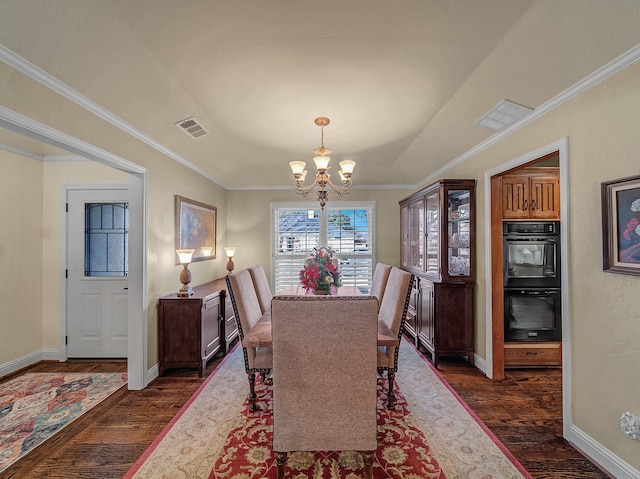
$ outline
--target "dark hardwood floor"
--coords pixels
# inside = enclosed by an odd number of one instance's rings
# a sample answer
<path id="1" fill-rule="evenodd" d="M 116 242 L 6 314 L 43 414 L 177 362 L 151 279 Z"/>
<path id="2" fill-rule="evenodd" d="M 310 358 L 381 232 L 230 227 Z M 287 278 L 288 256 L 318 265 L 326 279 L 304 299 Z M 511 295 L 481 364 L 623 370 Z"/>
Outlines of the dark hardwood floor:
<path id="1" fill-rule="evenodd" d="M 439 363 L 438 370 L 458 394 L 492 432 L 509 450 L 535 479 L 608 479 L 609 477 L 568 443 L 562 436 L 562 369 L 506 369 L 504 381 L 493 381 L 486 378 L 478 369 L 470 367 L 465 360 L 457 358 L 443 358 Z"/>
<path id="2" fill-rule="evenodd" d="M 53 478 L 120 479 L 130 468 L 221 360 L 215 359 L 208 364 L 205 378 L 198 378 L 196 371 L 182 370 L 170 371 L 168 375 L 158 378 L 143 391 L 128 391 L 124 387 L 1 473 L 0 478 L 32 479 Z M 498 382 L 489 380 L 462 360 L 442 358 L 439 366 L 440 372 L 480 418 L 536 479 L 566 478 L 603 479 L 608 477 L 562 439 L 561 403 L 561 370 L 508 371 L 506 380 Z M 126 371 L 126 362 L 116 361 L 97 363 L 89 361 L 70 361 L 66 363 L 44 362 L 30 367 L 27 371 L 104 371 Z"/>

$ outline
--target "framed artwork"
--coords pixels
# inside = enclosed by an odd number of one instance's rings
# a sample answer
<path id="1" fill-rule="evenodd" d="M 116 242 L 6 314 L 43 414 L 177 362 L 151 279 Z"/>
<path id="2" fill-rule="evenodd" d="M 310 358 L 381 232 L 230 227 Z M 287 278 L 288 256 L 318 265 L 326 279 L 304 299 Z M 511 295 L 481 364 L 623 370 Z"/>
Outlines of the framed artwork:
<path id="1" fill-rule="evenodd" d="M 192 258 L 192 262 L 202 261 L 216 258 L 216 231 L 217 209 L 218 208 L 177 195 L 175 197 L 175 216 L 176 220 L 175 227 L 176 249 L 195 249 Z M 176 254 L 176 264 L 179 264 L 179 262 Z"/>
<path id="2" fill-rule="evenodd" d="M 633 275 L 640 275 L 640 175 L 601 183 L 602 205 L 603 249 L 603 270 L 609 272 Z"/>

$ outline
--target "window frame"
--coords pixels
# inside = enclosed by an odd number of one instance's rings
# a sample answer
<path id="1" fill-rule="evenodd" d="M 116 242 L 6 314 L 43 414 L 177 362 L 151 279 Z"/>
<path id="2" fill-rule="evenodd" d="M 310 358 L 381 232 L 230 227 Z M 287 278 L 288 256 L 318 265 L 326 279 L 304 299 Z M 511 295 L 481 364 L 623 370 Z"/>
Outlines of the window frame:
<path id="1" fill-rule="evenodd" d="M 276 211 L 283 209 L 317 210 L 319 213 L 320 223 L 319 227 L 320 246 L 327 246 L 328 241 L 327 228 L 327 210 L 350 210 L 365 209 L 370 210 L 370 219 L 369 223 L 370 241 L 369 253 L 365 254 L 336 254 L 337 259 L 354 258 L 371 258 L 371 267 L 368 279 L 368 287 L 370 290 L 373 272 L 376 262 L 376 249 L 377 243 L 376 238 L 377 234 L 376 225 L 377 206 L 375 201 L 341 201 L 336 204 L 327 205 L 323 211 L 319 204 L 306 201 L 298 201 L 296 202 L 272 202 L 270 206 L 270 239 L 271 271 L 270 278 L 273 290 L 275 294 L 279 294 L 276 283 L 276 264 L 278 260 L 278 256 L 276 240 Z M 306 259 L 310 255 L 307 253 L 299 253 L 286 256 Z"/>

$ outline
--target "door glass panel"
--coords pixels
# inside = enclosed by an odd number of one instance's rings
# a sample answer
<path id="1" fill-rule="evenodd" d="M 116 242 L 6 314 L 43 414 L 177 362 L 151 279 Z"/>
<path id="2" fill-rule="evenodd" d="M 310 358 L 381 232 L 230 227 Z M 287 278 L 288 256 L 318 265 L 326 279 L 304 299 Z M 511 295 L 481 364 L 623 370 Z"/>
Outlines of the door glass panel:
<path id="1" fill-rule="evenodd" d="M 440 241 L 440 208 L 439 193 L 436 192 L 426 197 L 426 254 L 427 258 L 426 263 L 426 273 L 438 276 L 440 275 L 440 255 L 439 251 Z"/>
<path id="2" fill-rule="evenodd" d="M 470 273 L 470 245 L 470 213 L 469 209 L 470 205 L 470 190 L 448 190 L 448 250 L 448 272 L 449 276 L 468 276 Z"/>
<path id="3" fill-rule="evenodd" d="M 85 261 L 84 277 L 128 277 L 128 228 L 129 224 L 128 203 L 85 203 Z"/>
<path id="4" fill-rule="evenodd" d="M 424 204 L 421 200 L 416 202 L 411 203 L 409 207 L 410 233 L 410 251 L 409 256 L 410 266 L 415 269 L 422 271 L 424 270 Z"/>

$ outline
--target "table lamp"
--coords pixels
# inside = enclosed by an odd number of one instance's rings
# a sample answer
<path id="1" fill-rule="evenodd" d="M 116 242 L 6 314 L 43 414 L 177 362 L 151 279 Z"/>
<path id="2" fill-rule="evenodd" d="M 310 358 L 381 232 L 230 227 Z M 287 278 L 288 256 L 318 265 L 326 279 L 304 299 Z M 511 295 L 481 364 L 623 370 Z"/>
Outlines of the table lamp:
<path id="1" fill-rule="evenodd" d="M 191 282 L 191 273 L 188 268 L 188 266 L 192 260 L 192 256 L 195 250 L 193 249 L 179 249 L 175 251 L 177 252 L 179 259 L 179 263 L 183 265 L 183 269 L 180 274 L 180 280 L 183 285 L 176 295 L 179 297 L 188 297 L 193 295 L 193 289 L 187 285 Z"/>
<path id="2" fill-rule="evenodd" d="M 232 260 L 235 254 L 236 247 L 225 247 L 225 252 L 228 259 L 228 260 L 226 267 L 229 275 L 230 274 L 231 274 L 234 268 L 234 264 Z"/>

